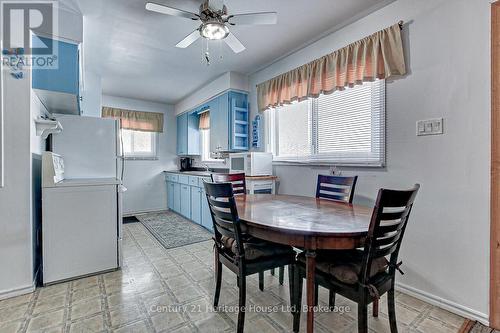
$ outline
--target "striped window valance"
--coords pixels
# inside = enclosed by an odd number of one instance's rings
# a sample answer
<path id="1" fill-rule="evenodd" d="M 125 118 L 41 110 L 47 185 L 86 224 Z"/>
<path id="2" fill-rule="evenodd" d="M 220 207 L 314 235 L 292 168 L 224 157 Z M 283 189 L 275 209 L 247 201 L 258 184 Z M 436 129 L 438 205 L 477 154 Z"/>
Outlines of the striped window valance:
<path id="1" fill-rule="evenodd" d="M 199 129 L 209 129 L 210 127 L 210 115 L 209 111 L 206 111 L 200 114 L 199 123 Z"/>
<path id="2" fill-rule="evenodd" d="M 317 97 L 321 94 L 327 94 L 369 81 L 377 79 L 385 79 L 406 74 L 406 70 L 400 24 L 396 24 L 388 28 L 382 30 L 311 62 L 257 85 L 258 105 L 259 111 L 263 111 L 269 108 Z"/>
<path id="3" fill-rule="evenodd" d="M 120 119 L 120 125 L 122 129 L 127 129 L 146 132 L 156 132 L 163 133 L 163 113 L 135 111 L 116 108 L 108 107 L 102 107 L 102 118 L 111 118 Z"/>

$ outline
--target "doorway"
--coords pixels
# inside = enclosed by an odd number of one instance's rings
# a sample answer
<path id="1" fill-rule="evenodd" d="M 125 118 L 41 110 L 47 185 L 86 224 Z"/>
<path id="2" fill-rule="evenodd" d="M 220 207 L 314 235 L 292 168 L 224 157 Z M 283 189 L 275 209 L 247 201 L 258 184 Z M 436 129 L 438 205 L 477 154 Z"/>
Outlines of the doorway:
<path id="1" fill-rule="evenodd" d="M 495 2 L 491 4 L 491 127 L 491 212 L 490 255 L 490 326 L 496 329 L 500 329 L 500 2 Z"/>

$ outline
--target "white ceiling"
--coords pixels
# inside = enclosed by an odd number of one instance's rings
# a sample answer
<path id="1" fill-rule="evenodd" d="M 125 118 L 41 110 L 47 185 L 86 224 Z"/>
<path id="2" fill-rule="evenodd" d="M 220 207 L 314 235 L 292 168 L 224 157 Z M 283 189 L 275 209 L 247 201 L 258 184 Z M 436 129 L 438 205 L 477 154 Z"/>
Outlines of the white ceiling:
<path id="1" fill-rule="evenodd" d="M 213 41 L 208 44 L 213 63 L 207 67 L 202 58 L 205 43 L 200 39 L 187 49 L 177 49 L 174 45 L 198 27 L 199 23 L 186 19 L 149 12 L 144 9 L 145 0 L 62 0 L 71 7 L 78 6 L 84 17 L 84 44 L 87 69 L 101 74 L 103 94 L 174 104 L 201 86 L 228 71 L 234 71 L 246 74 L 254 72 L 270 64 L 287 54 L 323 36 L 325 32 L 334 30 L 380 8 L 394 0 L 224 0 L 230 14 L 266 11 L 278 11 L 278 24 L 274 26 L 235 26 L 230 29 L 247 48 L 244 52 L 235 55 L 222 41 Z M 201 0 L 156 0 L 157 2 L 197 13 Z"/>

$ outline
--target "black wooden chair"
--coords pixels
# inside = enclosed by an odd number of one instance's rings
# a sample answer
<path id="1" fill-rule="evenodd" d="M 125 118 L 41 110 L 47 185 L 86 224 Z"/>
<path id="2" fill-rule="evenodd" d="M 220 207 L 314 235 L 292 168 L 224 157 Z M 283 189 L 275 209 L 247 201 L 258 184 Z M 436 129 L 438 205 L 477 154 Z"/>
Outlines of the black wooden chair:
<path id="1" fill-rule="evenodd" d="M 316 198 L 336 201 L 351 204 L 353 200 L 355 188 L 357 181 L 358 176 L 348 177 L 338 176 L 318 175 L 316 191 Z"/>
<path id="2" fill-rule="evenodd" d="M 355 188 L 357 182 L 358 176 L 347 177 L 341 176 L 318 175 L 316 190 L 316 198 L 330 200 L 348 204 L 352 204 Z M 280 284 L 283 284 L 284 276 L 284 267 L 279 267 L 279 280 Z M 334 301 L 334 293 L 330 290 L 330 307 L 333 307 Z M 315 286 L 316 301 L 318 301 L 318 285 Z M 374 315 L 377 316 L 378 305 L 374 305 Z M 272 270 L 270 274 L 274 275 L 274 270 Z"/>
<path id="3" fill-rule="evenodd" d="M 219 174 L 212 174 L 211 177 L 212 181 L 218 183 L 224 182 L 228 182 L 232 184 L 233 190 L 234 195 L 246 195 L 246 182 L 245 173 L 224 174 L 223 173 Z M 264 289 L 264 272 L 259 273 L 259 288 L 262 292 Z M 279 281 L 280 285 L 283 285 L 284 273 L 284 268 L 280 266 L 280 274 Z M 272 269 L 270 274 L 274 275 L 274 269 Z"/>
<path id="4" fill-rule="evenodd" d="M 246 295 L 246 276 L 258 273 L 260 278 L 264 271 L 281 266 L 289 265 L 290 291 L 290 297 L 292 293 L 294 275 L 295 253 L 292 247 L 269 242 L 252 237 L 246 234 L 244 226 L 240 222 L 231 183 L 211 183 L 205 182 L 204 184 L 214 227 L 215 254 L 214 252 L 216 284 L 214 298 L 214 307 L 217 308 L 219 299 L 222 277 L 222 263 L 236 274 L 239 288 L 239 306 L 237 332 L 242 333 L 244 326 Z"/>
<path id="5" fill-rule="evenodd" d="M 318 252 L 316 259 L 315 281 L 320 285 L 336 292 L 353 301 L 358 303 L 358 333 L 368 333 L 367 312 L 367 306 L 387 292 L 388 296 L 388 308 L 391 333 L 397 333 L 397 329 L 394 298 L 395 272 L 399 270 L 398 256 L 404 234 L 414 201 L 420 186 L 417 184 L 413 189 L 404 191 L 380 189 L 372 215 L 366 240 L 362 250 L 342 251 L 335 251 L 331 254 L 326 251 Z M 301 305 L 302 287 L 302 280 L 306 275 L 305 260 L 304 255 L 299 255 L 294 286 L 293 299 L 296 306 Z M 294 332 L 298 331 L 300 320 L 300 310 L 294 313 Z"/>
<path id="6" fill-rule="evenodd" d="M 358 176 L 340 176 L 318 175 L 316 189 L 316 198 L 334 201 L 348 204 L 352 204 L 353 199 Z M 330 290 L 329 293 L 329 306 L 333 308 L 335 301 L 335 293 Z M 373 313 L 376 318 L 378 315 L 378 303 L 374 301 L 374 309 Z M 318 284 L 315 288 L 316 301 L 317 303 L 319 294 L 318 289 Z"/>
<path id="7" fill-rule="evenodd" d="M 245 173 L 237 173 L 233 174 L 212 174 L 211 177 L 212 181 L 218 183 L 225 182 L 229 182 L 232 184 L 233 190 L 234 195 L 242 195 L 246 194 L 246 184 Z"/>

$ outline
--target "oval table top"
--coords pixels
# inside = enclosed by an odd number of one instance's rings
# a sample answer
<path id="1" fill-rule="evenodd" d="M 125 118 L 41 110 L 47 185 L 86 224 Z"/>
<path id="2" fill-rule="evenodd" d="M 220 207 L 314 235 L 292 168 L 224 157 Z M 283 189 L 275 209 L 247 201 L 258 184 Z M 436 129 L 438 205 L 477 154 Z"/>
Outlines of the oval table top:
<path id="1" fill-rule="evenodd" d="M 258 227 L 289 234 L 318 237 L 362 237 L 366 236 L 372 212 L 371 208 L 335 202 L 327 200 L 308 197 L 288 195 L 256 194 L 235 197 L 240 219 L 249 226 Z"/>

